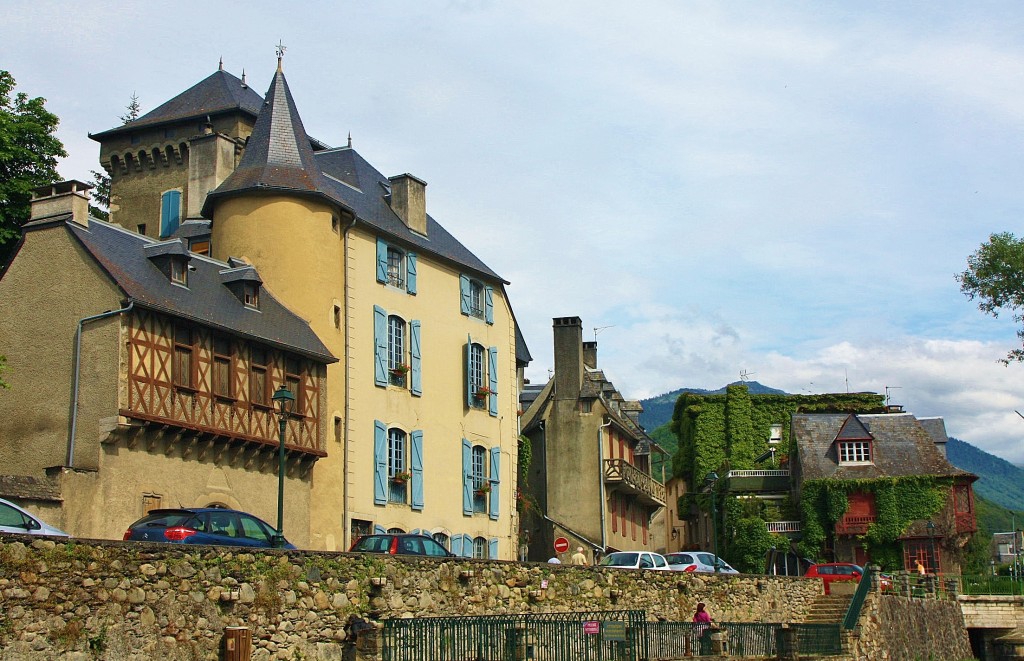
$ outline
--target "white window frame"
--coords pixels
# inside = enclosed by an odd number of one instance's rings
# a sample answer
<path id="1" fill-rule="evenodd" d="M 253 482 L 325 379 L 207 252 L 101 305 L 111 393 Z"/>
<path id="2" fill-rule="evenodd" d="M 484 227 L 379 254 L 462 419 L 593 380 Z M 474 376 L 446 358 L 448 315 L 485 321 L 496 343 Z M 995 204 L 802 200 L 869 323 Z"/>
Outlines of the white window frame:
<path id="1" fill-rule="evenodd" d="M 864 465 L 873 463 L 872 454 L 871 441 L 863 440 L 855 440 L 853 441 L 840 441 L 838 449 L 839 457 L 839 463 L 845 465 Z"/>

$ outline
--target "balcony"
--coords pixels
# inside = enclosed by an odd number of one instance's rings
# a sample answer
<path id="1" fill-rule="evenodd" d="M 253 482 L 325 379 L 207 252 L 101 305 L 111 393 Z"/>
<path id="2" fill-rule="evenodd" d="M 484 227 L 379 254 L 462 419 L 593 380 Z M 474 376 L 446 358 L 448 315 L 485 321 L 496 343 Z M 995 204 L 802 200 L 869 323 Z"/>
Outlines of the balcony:
<path id="1" fill-rule="evenodd" d="M 865 516 L 845 516 L 835 524 L 835 533 L 838 535 L 859 535 L 866 534 L 869 526 L 877 521 L 876 515 L 867 515 Z"/>
<path id="2" fill-rule="evenodd" d="M 785 492 L 790 490 L 790 469 L 778 469 L 776 470 L 732 470 L 727 473 L 728 487 L 729 492 Z"/>
<path id="3" fill-rule="evenodd" d="M 607 459 L 605 463 L 604 477 L 606 484 L 615 486 L 619 492 L 634 495 L 643 504 L 658 507 L 664 507 L 666 503 L 666 493 L 664 485 L 623 459 Z"/>
<path id="4" fill-rule="evenodd" d="M 772 521 L 770 522 L 766 522 L 766 526 L 769 533 L 778 534 L 784 534 L 790 536 L 790 537 L 799 536 L 802 531 L 800 521 Z"/>

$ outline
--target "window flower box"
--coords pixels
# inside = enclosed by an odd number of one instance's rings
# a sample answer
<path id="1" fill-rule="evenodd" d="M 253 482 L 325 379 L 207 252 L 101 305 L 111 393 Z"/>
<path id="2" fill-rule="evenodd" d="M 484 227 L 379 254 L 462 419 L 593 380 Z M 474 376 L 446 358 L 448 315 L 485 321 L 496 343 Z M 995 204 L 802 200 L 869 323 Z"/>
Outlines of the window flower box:
<path id="1" fill-rule="evenodd" d="M 484 483 L 475 489 L 474 493 L 481 496 L 489 494 L 491 490 L 491 487 L 489 483 Z"/>
<path id="2" fill-rule="evenodd" d="M 393 483 L 401 485 L 406 483 L 411 477 L 409 472 L 404 471 L 395 474 L 390 478 Z"/>
<path id="3" fill-rule="evenodd" d="M 486 386 L 482 386 L 476 390 L 474 395 L 476 399 L 483 400 L 488 396 L 494 394 L 492 390 Z"/>
<path id="4" fill-rule="evenodd" d="M 401 364 L 393 367 L 389 369 L 390 374 L 396 377 L 404 377 L 411 369 L 409 365 Z"/>

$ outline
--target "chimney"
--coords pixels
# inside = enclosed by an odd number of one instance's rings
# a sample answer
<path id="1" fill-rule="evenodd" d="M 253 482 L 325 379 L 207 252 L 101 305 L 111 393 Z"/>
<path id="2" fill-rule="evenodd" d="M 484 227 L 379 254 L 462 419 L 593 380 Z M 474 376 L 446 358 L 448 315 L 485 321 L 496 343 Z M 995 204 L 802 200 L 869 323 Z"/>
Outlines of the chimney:
<path id="1" fill-rule="evenodd" d="M 597 369 L 597 341 L 588 341 L 583 343 L 583 362 L 586 367 L 592 369 Z"/>
<path id="2" fill-rule="evenodd" d="M 233 140 L 225 135 L 213 131 L 208 117 L 202 134 L 190 138 L 188 149 L 188 177 L 186 207 L 186 218 L 199 218 L 208 194 L 219 186 L 235 169 L 236 144 Z"/>
<path id="3" fill-rule="evenodd" d="M 582 323 L 580 317 L 553 318 L 555 385 L 555 398 L 576 400 L 579 396 L 582 384 L 583 375 Z"/>
<path id="4" fill-rule="evenodd" d="M 390 202 L 392 209 L 409 229 L 422 235 L 427 236 L 427 229 L 425 203 L 425 192 L 426 182 L 407 173 L 389 178 L 391 186 L 391 198 Z"/>
<path id="5" fill-rule="evenodd" d="M 69 180 L 37 188 L 32 191 L 30 221 L 70 213 L 72 221 L 86 227 L 89 225 L 89 191 L 92 185 L 76 180 Z"/>

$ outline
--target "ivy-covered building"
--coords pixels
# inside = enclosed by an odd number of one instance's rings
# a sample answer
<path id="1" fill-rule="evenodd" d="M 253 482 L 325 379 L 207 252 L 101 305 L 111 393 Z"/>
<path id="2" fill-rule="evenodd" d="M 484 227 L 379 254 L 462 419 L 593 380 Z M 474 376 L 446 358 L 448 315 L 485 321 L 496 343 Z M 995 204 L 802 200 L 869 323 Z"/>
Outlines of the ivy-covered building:
<path id="1" fill-rule="evenodd" d="M 972 484 L 978 477 L 951 465 L 943 454 L 947 438 L 941 418 L 919 419 L 906 412 L 878 414 L 799 414 L 792 416 L 792 433 L 797 455 L 793 468 L 793 487 L 800 504 L 803 533 L 800 547 L 804 552 L 832 559 L 863 564 L 870 561 L 891 569 L 916 569 L 919 563 L 930 572 L 958 572 L 963 549 L 976 529 Z"/>
<path id="2" fill-rule="evenodd" d="M 722 394 L 683 393 L 676 402 L 671 429 L 680 441 L 673 461 L 673 475 L 683 482 L 677 500 L 678 521 L 668 523 L 678 534 L 668 540 L 668 551 L 699 548 L 711 550 L 713 542 L 713 517 L 719 529 L 718 541 L 720 554 L 737 567 L 752 571 L 763 570 L 764 552 L 771 547 L 784 548 L 799 538 L 801 525 L 798 509 L 792 495 L 790 460 L 795 456 L 791 431 L 791 416 L 797 413 L 830 412 L 884 412 L 884 397 L 873 393 L 855 393 L 804 395 L 774 394 L 750 394 L 745 384 L 733 384 Z M 718 495 L 716 516 L 712 517 L 707 477 L 713 474 L 719 478 L 713 487 Z"/>

